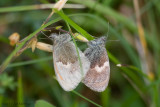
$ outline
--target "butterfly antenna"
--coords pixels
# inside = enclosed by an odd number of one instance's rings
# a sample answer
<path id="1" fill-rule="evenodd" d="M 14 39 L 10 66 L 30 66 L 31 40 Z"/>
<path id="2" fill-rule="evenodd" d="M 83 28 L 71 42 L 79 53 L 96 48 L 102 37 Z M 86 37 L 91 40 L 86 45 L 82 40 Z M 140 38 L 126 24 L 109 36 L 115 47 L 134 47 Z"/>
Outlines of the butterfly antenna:
<path id="1" fill-rule="evenodd" d="M 50 39 L 42 30 L 41 33 L 45 36 Z"/>
<path id="2" fill-rule="evenodd" d="M 48 39 L 46 38 L 39 38 L 42 39 Z"/>
<path id="3" fill-rule="evenodd" d="M 108 30 L 106 39 L 108 39 L 109 31 L 109 21 L 108 23 Z"/>
<path id="4" fill-rule="evenodd" d="M 119 42 L 121 40 L 107 40 L 107 42 L 114 42 L 112 41 L 116 42 Z"/>
<path id="5" fill-rule="evenodd" d="M 55 27 L 46 27 L 48 28 L 44 28 L 44 30 L 47 30 L 51 32 L 52 29 L 55 29 Z"/>

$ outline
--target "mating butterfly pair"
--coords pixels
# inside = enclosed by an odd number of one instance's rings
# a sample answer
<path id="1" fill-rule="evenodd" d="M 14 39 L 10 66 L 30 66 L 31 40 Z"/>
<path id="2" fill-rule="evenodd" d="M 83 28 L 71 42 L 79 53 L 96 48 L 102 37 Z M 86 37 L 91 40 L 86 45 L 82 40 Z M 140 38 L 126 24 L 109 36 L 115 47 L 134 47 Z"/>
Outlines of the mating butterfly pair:
<path id="1" fill-rule="evenodd" d="M 75 45 L 74 44 L 71 40 L 71 39 L 70 35 L 66 33 L 67 34 L 56 35 L 58 34 L 51 34 L 51 36 L 50 36 L 53 41 L 53 55 L 54 67 L 57 79 L 61 86 L 65 91 L 70 91 L 76 88 L 77 85 L 82 81 L 86 86 L 95 91 L 100 92 L 104 91 L 105 89 L 108 85 L 110 74 L 110 69 L 108 56 L 106 51 L 105 46 L 106 38 L 104 37 L 99 38 L 88 42 L 88 48 L 84 52 L 84 53 L 79 49 L 78 48 L 80 59 L 81 59 L 82 67 L 80 67 L 78 56 Z"/>

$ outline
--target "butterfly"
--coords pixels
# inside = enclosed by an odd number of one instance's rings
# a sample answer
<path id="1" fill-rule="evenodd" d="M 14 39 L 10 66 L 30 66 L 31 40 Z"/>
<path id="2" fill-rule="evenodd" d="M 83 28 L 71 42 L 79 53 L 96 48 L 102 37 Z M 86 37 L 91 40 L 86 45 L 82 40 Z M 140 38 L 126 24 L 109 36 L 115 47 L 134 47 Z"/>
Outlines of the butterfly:
<path id="1" fill-rule="evenodd" d="M 90 68 L 87 73 L 82 82 L 88 87 L 93 90 L 99 92 L 101 92 L 105 90 L 108 85 L 109 80 L 110 76 L 110 69 L 109 60 L 105 46 L 106 40 L 106 38 L 104 37 L 100 37 L 100 38 L 93 40 L 88 43 L 88 48 L 84 52 L 85 55 L 89 60 L 91 64 L 90 63 Z"/>
<path id="2" fill-rule="evenodd" d="M 62 88 L 66 91 L 70 91 L 76 88 L 76 87 L 81 81 L 86 74 L 90 67 L 90 63 L 88 59 L 80 49 L 78 49 L 80 58 L 81 59 L 82 67 L 82 71 L 81 69 L 79 61 L 78 56 L 75 45 L 74 44 L 72 40 L 71 42 L 71 38 L 69 34 L 67 33 L 58 35 L 54 33 L 50 35 L 50 37 L 53 41 L 53 58 L 55 73 L 58 81 Z"/>

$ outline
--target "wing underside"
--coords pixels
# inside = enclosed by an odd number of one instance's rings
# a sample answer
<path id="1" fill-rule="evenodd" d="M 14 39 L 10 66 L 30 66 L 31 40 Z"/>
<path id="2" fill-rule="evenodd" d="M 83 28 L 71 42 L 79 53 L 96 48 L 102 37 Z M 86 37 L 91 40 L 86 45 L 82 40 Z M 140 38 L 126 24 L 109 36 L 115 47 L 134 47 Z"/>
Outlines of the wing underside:
<path id="1" fill-rule="evenodd" d="M 88 53 L 88 56 L 89 60 L 91 61 L 91 65 L 90 68 L 85 77 L 83 80 L 83 82 L 86 86 L 95 91 L 100 92 L 104 91 L 105 89 L 108 85 L 110 74 L 110 68 L 109 63 L 108 56 L 106 51 L 103 51 L 101 55 L 97 57 L 96 53 L 95 55 L 94 52 L 89 52 L 89 53 L 92 54 L 93 55 L 89 55 Z M 88 52 L 84 52 L 87 54 Z M 91 50 L 86 50 L 89 51 Z M 93 57 L 90 57 L 91 56 Z"/>
<path id="2" fill-rule="evenodd" d="M 81 60 L 83 67 L 82 65 L 83 70 L 81 71 L 80 66 L 78 59 L 78 57 L 75 46 L 73 45 L 75 44 L 69 43 L 65 45 L 60 48 L 56 49 L 56 52 L 55 50 L 53 55 L 54 61 L 54 65 L 55 71 L 57 78 L 58 81 L 64 90 L 69 91 L 70 91 L 76 88 L 76 86 L 80 83 L 82 79 L 85 75 L 88 70 L 90 66 L 90 63 L 83 53 L 79 50 L 79 53 Z M 83 74 L 82 72 L 83 71 Z"/>

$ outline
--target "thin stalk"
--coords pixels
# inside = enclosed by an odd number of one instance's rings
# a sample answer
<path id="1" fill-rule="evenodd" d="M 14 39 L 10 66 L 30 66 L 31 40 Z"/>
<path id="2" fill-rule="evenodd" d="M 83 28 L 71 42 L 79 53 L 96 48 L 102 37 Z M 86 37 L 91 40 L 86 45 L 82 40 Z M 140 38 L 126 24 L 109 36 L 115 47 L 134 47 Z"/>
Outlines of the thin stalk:
<path id="1" fill-rule="evenodd" d="M 51 9 L 56 5 L 54 4 L 38 4 L 40 5 L 35 5 L 21 6 L 6 7 L 1 7 L 0 9 L 0 13 L 9 12 L 14 12 L 25 11 L 34 10 L 47 9 Z M 68 8 L 81 9 L 85 8 L 85 6 L 77 4 L 66 4 L 65 3 L 64 8 Z"/>

